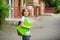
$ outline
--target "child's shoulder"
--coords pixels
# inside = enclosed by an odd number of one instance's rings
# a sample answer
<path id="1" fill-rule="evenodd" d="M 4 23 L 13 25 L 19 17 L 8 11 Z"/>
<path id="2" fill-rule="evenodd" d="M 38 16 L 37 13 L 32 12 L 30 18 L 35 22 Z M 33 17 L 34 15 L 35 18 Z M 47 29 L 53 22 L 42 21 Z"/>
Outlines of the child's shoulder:
<path id="1" fill-rule="evenodd" d="M 24 20 L 25 18 L 29 20 L 31 19 L 28 17 L 21 16 L 23 17 L 20 18 Z"/>
<path id="2" fill-rule="evenodd" d="M 22 16 L 21 19 L 24 19 L 26 17 Z"/>

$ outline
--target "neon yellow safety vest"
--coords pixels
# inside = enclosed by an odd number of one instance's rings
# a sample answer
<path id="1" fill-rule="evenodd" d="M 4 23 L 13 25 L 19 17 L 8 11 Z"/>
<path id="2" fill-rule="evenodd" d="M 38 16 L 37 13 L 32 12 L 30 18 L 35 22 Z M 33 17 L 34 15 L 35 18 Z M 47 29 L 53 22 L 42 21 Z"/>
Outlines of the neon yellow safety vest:
<path id="1" fill-rule="evenodd" d="M 22 35 L 26 35 L 25 34 L 29 29 L 30 28 L 25 28 L 20 25 L 17 27 L 17 29 Z M 27 27 L 31 26 L 31 22 L 30 24 L 26 18 L 24 20 L 24 25 L 29 26 Z"/>

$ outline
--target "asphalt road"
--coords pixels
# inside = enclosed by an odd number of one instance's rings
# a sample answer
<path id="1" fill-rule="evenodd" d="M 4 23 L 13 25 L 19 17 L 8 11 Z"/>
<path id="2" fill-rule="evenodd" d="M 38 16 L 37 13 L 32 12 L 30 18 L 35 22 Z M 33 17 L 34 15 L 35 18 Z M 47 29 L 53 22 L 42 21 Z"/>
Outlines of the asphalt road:
<path id="1" fill-rule="evenodd" d="M 60 13 L 59 15 L 51 16 L 40 16 L 40 17 L 36 22 L 32 23 L 32 27 L 31 31 L 32 35 L 31 40 L 60 40 Z M 2 30 L 0 30 L 0 40 L 21 40 L 22 38 L 22 37 L 17 35 L 16 29 L 16 25 L 14 24 L 15 25 L 11 24 L 6 24 L 5 27 L 4 26 Z"/>

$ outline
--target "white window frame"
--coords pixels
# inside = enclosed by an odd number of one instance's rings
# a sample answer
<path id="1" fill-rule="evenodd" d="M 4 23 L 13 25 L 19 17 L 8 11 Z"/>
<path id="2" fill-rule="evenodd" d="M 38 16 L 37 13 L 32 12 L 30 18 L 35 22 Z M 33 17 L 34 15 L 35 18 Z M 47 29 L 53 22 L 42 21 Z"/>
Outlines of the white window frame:
<path id="1" fill-rule="evenodd" d="M 8 18 L 14 18 L 14 0 L 9 0 L 9 5 L 12 6 L 10 10 L 9 8 L 9 14 Z M 13 14 L 12 15 L 12 13 L 13 13 Z"/>

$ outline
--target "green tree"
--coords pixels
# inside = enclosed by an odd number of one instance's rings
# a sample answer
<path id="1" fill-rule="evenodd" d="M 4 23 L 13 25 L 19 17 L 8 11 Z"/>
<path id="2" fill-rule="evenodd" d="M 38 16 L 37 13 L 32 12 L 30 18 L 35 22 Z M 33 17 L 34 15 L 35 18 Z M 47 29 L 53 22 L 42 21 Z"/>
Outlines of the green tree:
<path id="1" fill-rule="evenodd" d="M 45 1 L 46 7 L 55 7 L 55 0 L 42 0 Z"/>
<path id="2" fill-rule="evenodd" d="M 58 0 L 56 1 L 56 5 L 55 9 L 56 13 L 60 13 L 60 0 Z"/>
<path id="3" fill-rule="evenodd" d="M 4 20 L 5 22 L 5 18 L 8 14 L 9 10 L 9 5 L 8 5 L 3 1 L 5 0 L 0 0 L 0 30 L 3 23 Z"/>

